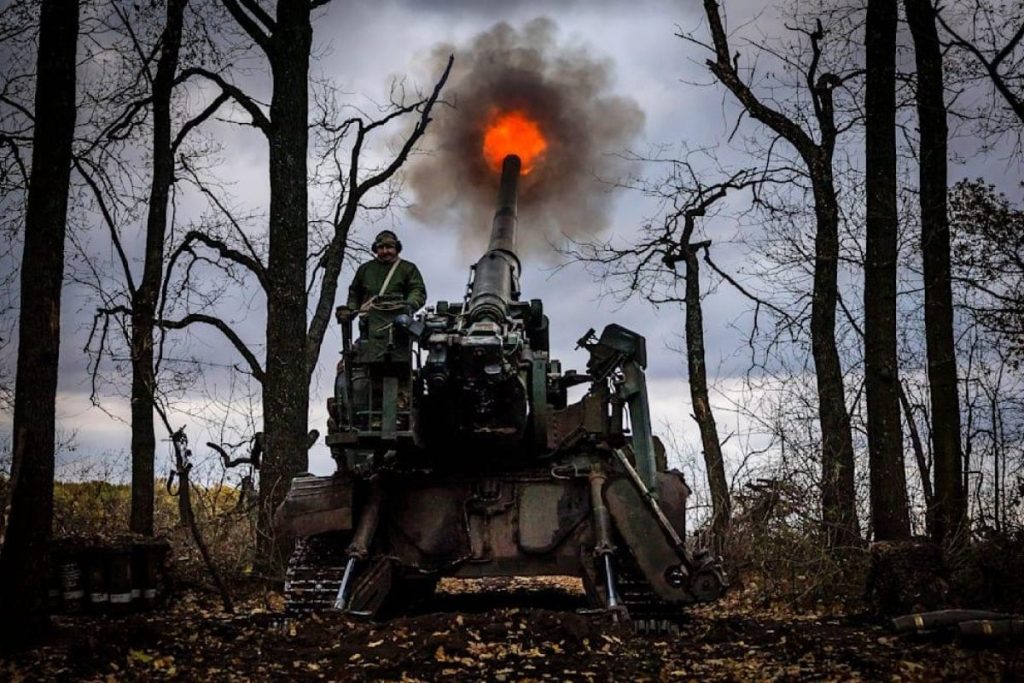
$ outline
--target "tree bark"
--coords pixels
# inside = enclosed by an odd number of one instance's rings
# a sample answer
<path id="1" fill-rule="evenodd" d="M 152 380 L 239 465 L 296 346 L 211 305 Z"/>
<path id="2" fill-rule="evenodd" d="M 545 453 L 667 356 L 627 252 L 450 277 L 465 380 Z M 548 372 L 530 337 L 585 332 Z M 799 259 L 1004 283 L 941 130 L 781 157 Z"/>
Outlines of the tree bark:
<path id="1" fill-rule="evenodd" d="M 24 249 L 22 258 L 18 356 L 15 394 L 11 509 L 5 543 L 0 551 L 0 626 L 0 641 L 21 636 L 45 621 L 45 584 L 53 509 L 53 481 L 55 465 L 55 412 L 60 334 L 60 312 L 69 182 L 76 111 L 76 54 L 79 17 L 78 2 L 43 0 L 41 7 L 31 175 L 27 203 Z"/>
<path id="2" fill-rule="evenodd" d="M 265 379 L 262 388 L 266 453 L 260 474 L 260 525 L 263 550 L 262 557 L 278 564 L 282 549 L 269 537 L 273 512 L 283 499 L 292 478 L 307 469 L 308 383 L 306 336 L 307 302 L 305 287 L 308 244 L 307 202 L 308 77 L 312 32 L 309 3 L 305 1 L 279 0 L 277 7 L 276 27 L 270 38 L 270 59 L 273 77 L 273 94 L 270 107 L 269 148 L 270 198 L 269 248 L 267 275 L 267 303 Z"/>
<path id="3" fill-rule="evenodd" d="M 925 297 L 925 327 L 932 419 L 932 437 L 934 454 L 935 536 L 937 541 L 960 541 L 967 530 L 966 502 L 962 481 L 962 455 L 956 360 L 953 329 L 954 319 L 951 288 L 950 241 L 947 209 L 947 130 L 941 46 L 937 34 L 934 9 L 929 0 L 905 0 L 907 17 L 914 43 L 917 72 L 917 104 L 920 132 L 919 169 L 921 223 L 921 243 Z"/>
<path id="4" fill-rule="evenodd" d="M 714 552 L 720 556 L 725 551 L 731 516 L 731 505 L 722 452 L 715 421 L 710 405 L 707 381 L 702 312 L 699 285 L 699 262 L 696 255 L 699 248 L 707 248 L 708 243 L 684 246 L 686 267 L 685 280 L 685 299 L 686 313 L 685 328 L 689 384 L 694 413 L 700 431 L 704 458 L 712 501 L 713 514 L 711 526 Z"/>
<path id="5" fill-rule="evenodd" d="M 864 300 L 865 383 L 869 456 L 871 522 L 875 540 L 896 540 L 909 538 L 910 530 L 900 413 L 897 349 L 897 176 L 895 122 L 895 72 L 897 5 L 890 0 L 868 0 L 865 37 L 866 69 L 865 123 L 866 133 L 866 250 Z"/>
<path id="6" fill-rule="evenodd" d="M 821 150 L 809 162 L 815 201 L 816 226 L 815 253 L 811 315 L 811 343 L 819 402 L 818 408 L 822 439 L 822 514 L 824 530 L 829 547 L 847 547 L 859 545 L 861 540 L 856 512 L 854 454 L 849 413 L 846 407 L 842 368 L 835 337 L 835 321 L 838 298 L 837 284 L 839 247 L 838 240 L 839 212 L 831 165 L 831 150 Z"/>
<path id="7" fill-rule="evenodd" d="M 172 146 L 170 101 L 178 68 L 184 12 L 189 0 L 168 0 L 166 22 L 161 41 L 161 51 L 152 87 L 153 134 L 152 143 L 153 167 L 147 218 L 144 269 L 140 284 L 133 296 L 131 337 L 132 357 L 132 484 L 130 530 L 150 537 L 153 533 L 155 436 L 153 403 L 156 383 L 154 361 L 154 331 L 157 303 L 163 276 L 163 267 L 170 189 L 174 179 L 174 159 Z"/>

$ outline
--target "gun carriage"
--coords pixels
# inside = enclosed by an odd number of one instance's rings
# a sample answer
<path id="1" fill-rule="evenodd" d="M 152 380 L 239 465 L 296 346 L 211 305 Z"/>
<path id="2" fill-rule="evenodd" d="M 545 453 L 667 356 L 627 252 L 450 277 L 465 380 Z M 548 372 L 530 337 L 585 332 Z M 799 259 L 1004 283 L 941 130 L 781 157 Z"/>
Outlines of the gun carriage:
<path id="1" fill-rule="evenodd" d="M 520 263 L 516 248 L 518 157 L 510 154 L 504 161 L 489 247 L 473 267 L 463 302 L 440 302 L 415 318 L 401 303 L 380 299 L 359 319 L 360 338 L 353 342 L 351 317 L 342 310 L 343 359 L 329 407 L 327 443 L 338 468 L 332 476 L 298 476 L 276 516 L 279 530 L 299 537 L 287 574 L 286 601 L 293 613 L 331 608 L 374 615 L 431 595 L 440 577 L 573 575 L 580 576 L 593 607 L 627 614 L 642 630 L 670 630 L 686 605 L 717 599 L 727 584 L 716 558 L 686 549 L 685 507 L 689 490 L 680 473 L 666 467 L 664 450 L 652 433 L 645 378 L 646 352 L 644 337 L 614 323 L 597 335 L 591 329 L 578 342 L 590 355 L 585 374 L 563 369 L 549 354 L 549 322 L 540 300 L 520 301 Z M 582 399 L 569 403 L 567 390 L 576 385 L 588 385 Z"/>

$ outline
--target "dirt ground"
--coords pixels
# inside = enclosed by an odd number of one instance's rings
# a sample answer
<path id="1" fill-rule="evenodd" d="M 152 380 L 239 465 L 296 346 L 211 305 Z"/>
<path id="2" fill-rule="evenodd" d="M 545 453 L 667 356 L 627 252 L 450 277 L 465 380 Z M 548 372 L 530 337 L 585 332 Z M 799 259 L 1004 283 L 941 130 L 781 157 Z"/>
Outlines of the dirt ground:
<path id="1" fill-rule="evenodd" d="M 906 680 L 1024 680 L 1024 652 L 1009 644 L 970 649 L 949 639 L 895 636 L 885 621 L 856 615 L 814 615 L 750 608 L 739 595 L 713 606 L 693 610 L 677 635 L 634 635 L 632 630 L 603 616 L 578 613 L 584 602 L 578 582 L 566 579 L 443 581 L 437 597 L 420 611 L 379 624 L 333 615 L 283 619 L 281 598 L 275 594 L 246 603 L 233 617 L 218 611 L 214 597 L 188 592 L 158 611 L 121 616 L 56 616 L 51 634 L 34 649 L 0 660 L 0 680 L 171 680 L 503 681 Z"/>

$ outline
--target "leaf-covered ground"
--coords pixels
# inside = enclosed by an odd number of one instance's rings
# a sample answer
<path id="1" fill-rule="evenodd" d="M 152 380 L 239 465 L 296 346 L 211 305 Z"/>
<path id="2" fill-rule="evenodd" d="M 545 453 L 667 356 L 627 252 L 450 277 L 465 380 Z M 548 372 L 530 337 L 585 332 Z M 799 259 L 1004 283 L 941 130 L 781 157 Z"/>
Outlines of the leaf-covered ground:
<path id="1" fill-rule="evenodd" d="M 253 680 L 425 681 L 446 680 L 528 681 L 879 680 L 1016 680 L 1024 678 L 1024 654 L 1010 645 L 970 650 L 955 643 L 894 636 L 883 621 L 863 617 L 812 615 L 753 609 L 735 597 L 723 604 L 694 610 L 677 636 L 641 636 L 601 616 L 576 613 L 583 601 L 578 584 L 570 580 L 516 580 L 444 581 L 438 597 L 421 611 L 383 623 L 362 622 L 333 614 L 286 621 L 282 616 L 280 596 L 259 599 L 232 617 L 219 612 L 213 597 L 186 593 L 160 611 L 122 616 L 61 616 L 51 634 L 34 649 L 0 660 L 0 680 L 162 680 L 244 681 Z"/>

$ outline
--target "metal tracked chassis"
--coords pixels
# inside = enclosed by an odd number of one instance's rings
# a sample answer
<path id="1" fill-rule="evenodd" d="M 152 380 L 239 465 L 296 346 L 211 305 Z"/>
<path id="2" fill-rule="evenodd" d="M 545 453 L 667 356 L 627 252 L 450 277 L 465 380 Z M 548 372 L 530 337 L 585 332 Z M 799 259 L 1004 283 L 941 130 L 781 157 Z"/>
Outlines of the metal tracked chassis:
<path id="1" fill-rule="evenodd" d="M 642 631 L 670 631 L 683 616 L 683 606 L 716 598 L 724 585 L 713 565 L 693 566 L 675 545 L 685 537 L 685 507 L 688 489 L 678 472 L 659 472 L 656 499 L 644 500 L 637 481 L 630 474 L 628 457 L 621 463 L 612 452 L 576 456 L 572 461 L 491 475 L 429 474 L 414 471 L 381 473 L 369 481 L 342 476 L 297 479 L 286 504 L 289 530 L 302 536 L 288 569 L 285 593 L 288 610 L 293 614 L 336 608 L 372 616 L 392 613 L 430 595 L 441 577 L 476 577 L 565 575 L 581 577 L 592 606 L 625 614 Z M 358 524 L 352 525 L 352 505 L 365 510 Z M 661 528 L 651 506 L 656 508 L 671 528 Z M 693 582 L 693 573 L 712 579 Z M 351 561 L 348 584 L 341 588 Z"/>

